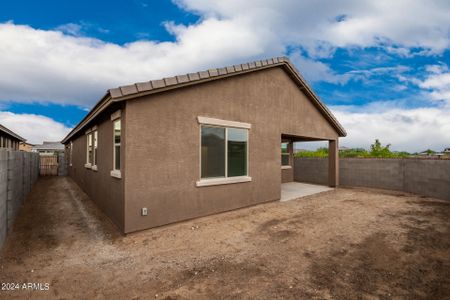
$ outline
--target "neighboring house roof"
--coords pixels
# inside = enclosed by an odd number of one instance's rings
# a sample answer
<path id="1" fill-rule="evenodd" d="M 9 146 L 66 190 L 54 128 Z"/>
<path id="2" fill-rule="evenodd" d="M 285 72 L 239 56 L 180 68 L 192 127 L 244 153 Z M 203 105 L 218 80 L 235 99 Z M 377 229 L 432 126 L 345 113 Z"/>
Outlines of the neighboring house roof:
<path id="1" fill-rule="evenodd" d="M 23 138 L 17 134 L 10 130 L 4 126 L 0 124 L 0 131 L 1 131 L 23 142 L 24 142 L 27 140 Z"/>
<path id="2" fill-rule="evenodd" d="M 47 150 L 52 151 L 63 151 L 64 149 L 64 145 L 60 142 L 56 142 L 44 141 L 43 144 L 39 145 L 34 145 L 32 148 L 32 150 L 40 151 L 38 150 L 45 151 Z"/>
<path id="3" fill-rule="evenodd" d="M 117 102 L 174 89 L 237 75 L 275 67 L 283 67 L 304 93 L 309 96 L 313 103 L 338 132 L 339 136 L 346 136 L 346 131 L 333 115 L 314 92 L 287 57 L 276 57 L 268 59 L 219 68 L 160 79 L 123 86 L 116 88 L 110 89 L 79 124 L 63 139 L 62 143 L 66 143 L 72 136 L 81 130 L 94 118 L 113 102 Z"/>
<path id="4" fill-rule="evenodd" d="M 445 148 L 443 152 L 446 153 L 450 153 L 450 148 Z"/>

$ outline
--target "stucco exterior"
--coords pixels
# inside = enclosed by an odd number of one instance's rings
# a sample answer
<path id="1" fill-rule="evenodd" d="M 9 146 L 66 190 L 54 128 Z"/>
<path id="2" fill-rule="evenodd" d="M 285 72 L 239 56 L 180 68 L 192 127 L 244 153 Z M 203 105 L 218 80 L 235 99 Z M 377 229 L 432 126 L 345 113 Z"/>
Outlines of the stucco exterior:
<path id="1" fill-rule="evenodd" d="M 321 140 L 330 140 L 330 147 L 336 147 L 339 136 L 345 135 L 345 131 L 317 98 L 311 99 L 311 89 L 302 82 L 285 59 L 270 59 L 273 66 L 269 67 L 260 61 L 260 69 L 245 72 L 245 67 L 258 66 L 258 62 L 227 68 L 217 69 L 122 87 L 109 91 L 87 116 L 64 140 L 66 147 L 73 142 L 72 164 L 69 168 L 69 174 L 123 232 L 127 233 L 184 220 L 280 199 L 282 182 L 288 182 L 294 179 L 293 169 L 282 169 L 280 159 L 280 141 Z M 207 186 L 197 186 L 200 179 L 200 130 L 199 117 L 211 118 L 251 125 L 248 131 L 248 175 L 252 180 L 245 182 Z M 121 179 L 110 176 L 113 162 L 113 124 L 110 118 L 120 108 L 122 115 Z M 98 171 L 85 168 L 86 156 L 86 130 L 97 125 L 98 135 Z M 330 160 L 330 170 L 335 170 L 337 156 Z M 330 175 L 330 185 L 334 185 L 338 178 Z M 209 78 L 226 74 L 229 69 L 233 76 L 224 75 L 219 78 Z M 203 75 L 206 80 L 192 84 L 189 80 L 200 81 Z M 148 214 L 142 215 L 142 208 L 147 208 Z M 181 87 L 171 88 L 181 82 Z"/>
<path id="2" fill-rule="evenodd" d="M 339 138 L 336 131 L 290 78 L 282 68 L 273 68 L 175 90 L 127 101 L 127 146 L 125 162 L 127 169 L 125 185 L 125 231 L 129 232 L 196 217 L 279 199 L 281 191 L 280 143 L 282 134 L 330 140 Z M 202 116 L 249 123 L 253 126 L 249 131 L 249 174 L 251 182 L 204 187 L 196 187 L 195 182 L 200 179 L 199 169 L 200 163 L 199 153 L 200 127 L 197 121 L 197 116 Z M 143 206 L 149 209 L 149 216 L 141 216 L 140 211 Z"/>
<path id="3" fill-rule="evenodd" d="M 70 158 L 70 143 L 66 143 L 66 151 L 68 175 L 73 178 L 80 187 L 118 227 L 122 232 L 124 229 L 124 188 L 125 175 L 123 174 L 121 179 L 110 176 L 110 172 L 113 167 L 113 124 L 110 119 L 110 115 L 117 110 L 121 110 L 122 127 L 122 131 L 126 130 L 126 113 L 125 106 L 121 104 L 111 107 L 89 124 L 89 128 L 96 126 L 98 133 L 98 147 L 97 170 L 85 167 L 86 162 L 87 140 L 84 131 L 77 135 L 71 140 L 72 144 L 72 158 Z M 124 137 L 122 142 L 123 148 L 126 142 Z M 124 159 L 124 151 L 122 151 L 122 160 Z"/>

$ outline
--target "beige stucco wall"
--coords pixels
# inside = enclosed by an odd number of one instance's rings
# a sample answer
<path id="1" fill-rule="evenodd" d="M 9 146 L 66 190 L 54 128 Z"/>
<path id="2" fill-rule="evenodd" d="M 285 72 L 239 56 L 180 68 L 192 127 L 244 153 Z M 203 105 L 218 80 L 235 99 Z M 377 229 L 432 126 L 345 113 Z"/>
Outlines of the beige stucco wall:
<path id="1" fill-rule="evenodd" d="M 129 232 L 214 213 L 279 199 L 281 178 L 280 151 L 281 134 L 285 134 L 326 139 L 335 139 L 339 136 L 330 124 L 305 96 L 282 68 L 273 68 L 201 84 L 126 101 L 127 118 L 125 166 L 126 172 L 124 181 L 125 199 L 124 231 Z M 249 174 L 252 178 L 252 182 L 204 187 L 196 187 L 196 181 L 200 178 L 199 159 L 200 129 L 196 116 L 202 116 L 249 123 L 253 126 L 249 132 Z M 147 207 L 149 212 L 148 216 L 141 216 L 141 207 Z"/>
<path id="2" fill-rule="evenodd" d="M 110 176 L 110 172 L 113 167 L 113 124 L 110 118 L 111 113 L 122 108 L 122 131 L 125 131 L 125 111 L 122 105 L 115 105 L 104 112 L 91 123 L 89 127 L 97 126 L 98 134 L 98 145 L 97 172 L 91 169 L 85 168 L 86 159 L 87 143 L 86 135 L 84 130 L 73 139 L 72 166 L 68 165 L 68 174 L 81 188 L 120 229 L 122 232 L 124 229 L 124 192 L 123 194 L 125 176 L 123 171 L 121 180 Z M 125 143 L 124 134 L 122 134 L 122 150 Z M 124 151 L 122 151 L 122 163 L 124 159 Z M 69 163 L 69 156 L 66 162 Z M 69 142 L 66 147 L 71 143 Z"/>

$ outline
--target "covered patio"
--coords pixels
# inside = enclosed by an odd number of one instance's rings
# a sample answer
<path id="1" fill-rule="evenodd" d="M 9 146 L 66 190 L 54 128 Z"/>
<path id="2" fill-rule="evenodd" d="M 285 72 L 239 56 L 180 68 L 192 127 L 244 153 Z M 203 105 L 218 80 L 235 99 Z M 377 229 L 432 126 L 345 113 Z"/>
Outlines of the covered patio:
<path id="1" fill-rule="evenodd" d="M 293 143 L 298 142 L 328 141 L 328 187 L 335 187 L 339 185 L 339 160 L 338 139 L 332 140 L 327 140 L 319 138 L 309 137 L 304 137 L 285 134 L 281 134 L 281 184 L 292 183 L 294 182 L 294 150 Z M 296 188 L 301 189 L 302 187 L 297 184 Z M 306 185 L 304 187 L 308 189 Z"/>
<path id="2" fill-rule="evenodd" d="M 322 185 L 320 185 L 298 182 L 290 182 L 286 183 L 281 183 L 281 196 L 280 201 L 285 202 L 283 201 L 288 201 L 293 200 L 304 197 L 320 193 L 333 190 L 334 188 Z"/>

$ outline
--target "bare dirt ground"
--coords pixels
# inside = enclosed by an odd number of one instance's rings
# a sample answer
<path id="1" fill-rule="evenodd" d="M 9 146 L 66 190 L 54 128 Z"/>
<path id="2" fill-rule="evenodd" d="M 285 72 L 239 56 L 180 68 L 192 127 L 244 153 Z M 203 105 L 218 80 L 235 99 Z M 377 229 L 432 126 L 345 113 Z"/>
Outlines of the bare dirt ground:
<path id="1" fill-rule="evenodd" d="M 366 189 L 340 189 L 288 202 L 275 202 L 122 236 L 79 188 L 69 178 L 40 178 L 20 213 L 0 257 L 0 282 L 18 283 L 37 282 L 50 284 L 49 291 L 0 291 L 0 298 L 121 299 L 247 298 L 256 299 L 346 299 L 350 298 L 371 299 L 415 299 L 420 298 L 439 299 L 450 298 L 450 202 L 401 193 Z"/>

